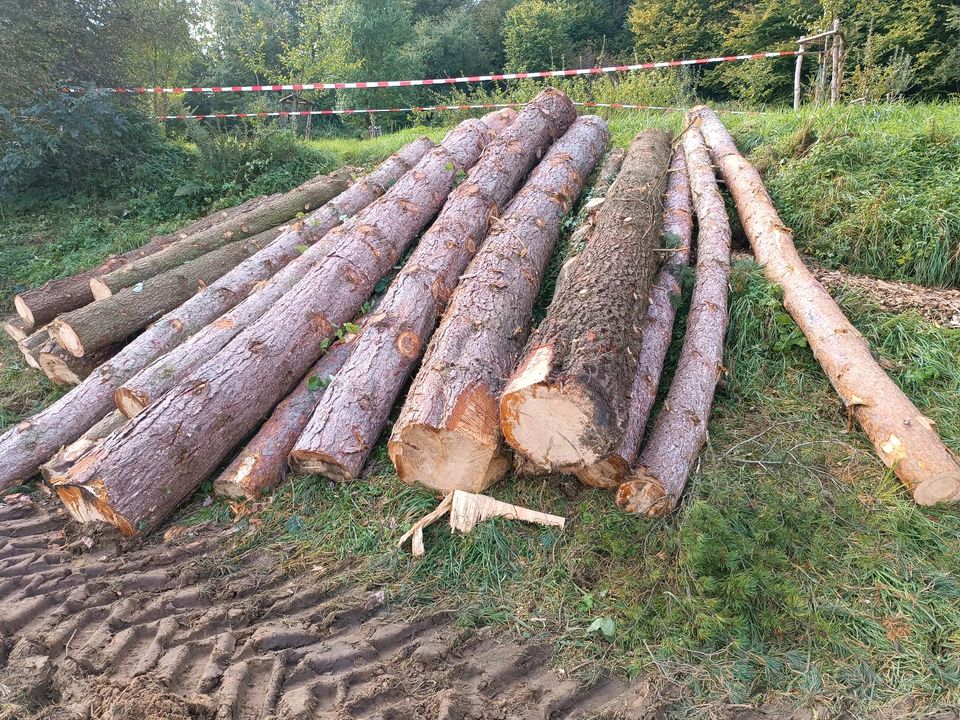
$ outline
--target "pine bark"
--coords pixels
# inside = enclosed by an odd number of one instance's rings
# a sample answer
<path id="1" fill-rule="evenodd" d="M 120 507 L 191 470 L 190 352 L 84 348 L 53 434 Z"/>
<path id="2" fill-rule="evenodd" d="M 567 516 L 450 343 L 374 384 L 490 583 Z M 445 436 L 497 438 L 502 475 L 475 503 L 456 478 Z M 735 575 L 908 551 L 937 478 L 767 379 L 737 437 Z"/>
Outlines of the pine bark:
<path id="1" fill-rule="evenodd" d="M 507 442 L 535 468 L 551 472 L 567 472 L 596 464 L 611 453 L 622 438 L 628 421 L 630 392 L 641 345 L 641 321 L 646 311 L 651 287 L 659 262 L 657 251 L 660 242 L 663 202 L 671 153 L 671 133 L 647 129 L 633 140 L 618 176 L 597 213 L 595 224 L 585 247 L 559 283 L 545 319 L 531 336 L 519 365 L 510 378 L 500 400 L 501 429 Z"/>
<path id="2" fill-rule="evenodd" d="M 142 259 L 136 260 L 91 280 L 91 288 L 94 298 L 101 300 L 125 288 L 134 286 L 148 279 L 179 266 L 226 245 L 254 236 L 281 225 L 328 202 L 348 188 L 352 180 L 352 169 L 340 169 L 320 179 L 315 179 L 288 192 L 271 196 L 245 212 L 234 214 L 225 222 L 178 241 L 160 251 Z"/>
<path id="3" fill-rule="evenodd" d="M 681 272 L 689 263 L 693 226 L 690 192 L 685 159 L 682 145 L 676 145 L 671 162 L 664 204 L 662 228 L 663 246 L 676 248 L 668 257 L 658 274 L 650 293 L 649 305 L 641 326 L 640 349 L 630 397 L 627 422 L 622 438 L 614 451 L 599 463 L 574 470 L 577 477 L 587 485 L 610 489 L 617 488 L 625 479 L 636 459 L 658 388 L 663 367 L 672 339 L 677 304 L 682 294 Z"/>
<path id="4" fill-rule="evenodd" d="M 305 252 L 239 304 L 128 380 L 116 391 L 115 398 L 117 405 L 127 417 L 133 417 L 194 370 L 213 357 L 233 338 L 258 319 L 278 300 L 298 283 L 317 263 L 325 258 L 335 237 L 326 235 L 346 218 L 351 217 L 386 192 L 401 175 L 419 162 L 433 144 L 425 138 L 421 138 L 399 154 L 384 163 L 366 178 L 356 183 L 348 190 L 315 214 L 309 222 L 309 232 L 316 238 Z"/>
<path id="5" fill-rule="evenodd" d="M 590 192 L 590 197 L 583 209 L 579 224 L 570 237 L 568 245 L 571 258 L 564 264 L 564 271 L 583 250 L 594 227 L 594 221 L 598 210 L 602 205 L 607 194 L 620 172 L 626 153 L 624 148 L 618 147 L 611 149 L 598 172 L 596 180 Z"/>
<path id="6" fill-rule="evenodd" d="M 277 239 L 282 228 L 268 230 L 248 239 L 235 242 L 215 250 L 185 264 L 152 277 L 132 287 L 125 288 L 116 294 L 56 318 L 51 324 L 51 333 L 65 350 L 79 358 L 115 343 L 122 342 L 169 311 L 175 308 Z"/>
<path id="7" fill-rule="evenodd" d="M 49 482 L 62 478 L 77 459 L 78 459 L 98 442 L 126 423 L 126 418 L 118 411 L 113 411 L 95 424 L 77 440 L 61 449 L 49 460 L 40 467 L 42 477 Z"/>
<path id="8" fill-rule="evenodd" d="M 50 340 L 47 326 L 44 326 L 29 335 L 17 343 L 18 347 L 28 366 L 36 370 L 42 370 L 39 361 L 39 354 L 47 345 Z"/>
<path id="9" fill-rule="evenodd" d="M 584 182 L 607 147 L 609 134 L 604 120 L 587 115 L 578 119 L 548 152 L 490 232 L 481 250 L 468 266 L 431 341 L 390 438 L 387 449 L 402 481 L 422 485 L 444 494 L 459 489 L 478 493 L 496 482 L 510 466 L 501 437 L 497 400 L 506 378 L 514 368 L 529 329 L 533 307 L 548 262 L 559 235 L 563 219 L 581 191 Z"/>
<path id="10" fill-rule="evenodd" d="M 105 347 L 81 357 L 76 357 L 62 348 L 57 341 L 50 339 L 45 346 L 41 348 L 37 358 L 40 368 L 53 383 L 63 386 L 74 386 L 79 384 L 92 373 L 95 369 L 115 355 L 121 348 L 123 344 L 116 344 Z"/>
<path id="11" fill-rule="evenodd" d="M 675 508 L 698 455 L 706 441 L 709 416 L 717 382 L 723 370 L 722 357 L 728 317 L 727 303 L 731 233 L 724 200 L 719 191 L 703 136 L 696 127 L 687 127 L 682 140 L 692 196 L 698 224 L 696 276 L 680 358 L 664 403 L 633 472 L 617 491 L 617 505 L 629 512 L 651 516 L 665 516 Z"/>
<path id="12" fill-rule="evenodd" d="M 76 440 L 95 423 L 114 409 L 114 392 L 122 384 L 159 357 L 236 305 L 263 281 L 268 279 L 301 254 L 302 246 L 317 242 L 322 236 L 315 230 L 331 220 L 331 207 L 336 222 L 351 212 L 355 212 L 378 197 L 424 155 L 434 145 L 427 138 L 418 138 L 384 163 L 374 174 L 380 184 L 363 179 L 300 223 L 294 224 L 273 243 L 152 325 L 83 382 L 47 409 L 7 430 L 0 438 L 0 491 L 30 478 L 59 448 Z"/>
<path id="13" fill-rule="evenodd" d="M 321 474 L 341 482 L 357 478 L 386 424 L 390 411 L 418 362 L 460 276 L 483 241 L 490 227 L 530 170 L 554 142 L 576 119 L 576 110 L 565 94 L 551 88 L 544 91 L 521 111 L 516 121 L 490 142 L 464 181 L 454 190 L 433 226 L 427 231 L 370 318 L 357 343 L 356 348 L 324 396 L 290 456 L 291 465 L 300 472 Z"/>
<path id="14" fill-rule="evenodd" d="M 3 325 L 4 330 L 9 337 L 17 344 L 28 336 L 27 327 L 26 323 L 18 316 L 14 316 L 6 319 Z"/>
<path id="15" fill-rule="evenodd" d="M 844 315 L 825 289 L 806 268 L 795 247 L 791 231 L 783 225 L 757 171 L 737 150 L 735 144 L 715 113 L 705 107 L 692 112 L 691 117 L 701 128 L 716 164 L 732 195 L 745 232 L 758 262 L 764 266 L 766 278 L 782 287 L 784 307 L 804 333 L 816 358 L 850 413 L 860 424 L 884 464 L 895 472 L 919 505 L 960 501 L 960 465 L 936 432 L 933 421 L 922 414 L 875 361 L 867 342 Z"/>
<path id="16" fill-rule="evenodd" d="M 334 231 L 336 238 L 326 259 L 315 267 L 256 322 L 233 339 L 222 351 L 79 460 L 55 488 L 71 515 L 81 520 L 104 520 L 128 535 L 144 534 L 154 528 L 214 470 L 224 457 L 288 394 L 322 353 L 322 340 L 332 337 L 337 326 L 351 319 L 374 288 L 440 208 L 458 174 L 476 163 L 490 132 L 480 120 L 468 120 L 457 127 L 409 173 L 368 208 Z"/>

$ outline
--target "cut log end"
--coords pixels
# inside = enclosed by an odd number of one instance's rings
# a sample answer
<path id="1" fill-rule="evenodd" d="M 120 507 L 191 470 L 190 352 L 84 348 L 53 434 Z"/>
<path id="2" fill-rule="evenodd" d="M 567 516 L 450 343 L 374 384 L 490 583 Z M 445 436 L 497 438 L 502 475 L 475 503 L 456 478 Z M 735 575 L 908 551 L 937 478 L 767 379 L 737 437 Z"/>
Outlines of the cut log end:
<path id="1" fill-rule="evenodd" d="M 615 489 L 621 486 L 629 473 L 630 469 L 625 460 L 618 455 L 611 455 L 596 464 L 582 468 L 575 469 L 573 472 L 582 483 L 589 486 L 604 489 Z"/>
<path id="2" fill-rule="evenodd" d="M 292 452 L 289 457 L 290 468 L 299 474 L 319 475 L 338 482 L 347 482 L 356 480 L 358 476 L 339 462 L 332 456 L 326 453 L 314 450 L 299 449 Z"/>
<path id="3" fill-rule="evenodd" d="M 121 386 L 114 392 L 114 400 L 117 407 L 124 416 L 128 418 L 132 418 L 136 416 L 146 408 L 150 402 L 150 398 L 144 394 L 125 386 Z"/>
<path id="4" fill-rule="evenodd" d="M 91 292 L 95 300 L 102 300 L 112 296 L 113 292 L 107 284 L 101 278 L 94 278 L 90 280 L 90 286 Z"/>
<path id="5" fill-rule="evenodd" d="M 259 469 L 260 461 L 259 454 L 249 454 L 233 471 L 223 473 L 215 480 L 213 488 L 216 496 L 235 498 L 243 500 L 256 500 L 262 498 L 264 483 L 256 479 L 256 474 Z"/>
<path id="6" fill-rule="evenodd" d="M 76 357 L 83 357 L 85 353 L 85 349 L 82 341 L 76 331 L 67 322 L 59 318 L 50 323 L 50 333 L 64 349 Z"/>
<path id="7" fill-rule="evenodd" d="M 6 333 L 15 343 L 19 343 L 28 337 L 28 325 L 21 317 L 15 316 L 6 320 L 3 327 Z"/>
<path id="8" fill-rule="evenodd" d="M 645 473 L 643 468 L 638 468 L 627 482 L 622 483 L 617 491 L 616 502 L 619 507 L 629 513 L 651 517 L 665 517 L 671 514 L 676 505 L 675 499 L 666 493 L 659 482 L 653 477 Z"/>
<path id="9" fill-rule="evenodd" d="M 401 480 L 408 484 L 423 486 L 446 495 L 456 489 L 479 493 L 496 483 L 509 470 L 510 462 L 500 445 L 492 446 L 455 430 L 439 429 L 417 423 L 413 423 L 404 427 L 397 438 L 392 438 L 388 444 L 388 452 Z"/>
<path id="10" fill-rule="evenodd" d="M 24 298 L 19 294 L 14 297 L 15 309 L 27 328 L 32 329 L 35 325 L 33 312 L 32 312 Z"/>
<path id="11" fill-rule="evenodd" d="M 111 508 L 104 502 L 83 488 L 53 484 L 58 496 L 72 517 L 81 523 L 102 522 L 115 526 L 127 537 L 132 537 L 137 533 L 129 522 Z M 51 482 L 55 483 L 58 478 L 54 478 Z"/>
<path id="12" fill-rule="evenodd" d="M 913 498 L 918 505 L 930 506 L 942 503 L 953 503 L 960 502 L 960 475 L 952 473 L 943 473 L 927 478 L 913 488 Z"/>
<path id="13" fill-rule="evenodd" d="M 79 376 L 64 358 L 57 353 L 41 351 L 38 356 L 38 361 L 40 368 L 44 373 L 53 383 L 63 386 L 69 386 L 78 385 L 84 378 Z"/>

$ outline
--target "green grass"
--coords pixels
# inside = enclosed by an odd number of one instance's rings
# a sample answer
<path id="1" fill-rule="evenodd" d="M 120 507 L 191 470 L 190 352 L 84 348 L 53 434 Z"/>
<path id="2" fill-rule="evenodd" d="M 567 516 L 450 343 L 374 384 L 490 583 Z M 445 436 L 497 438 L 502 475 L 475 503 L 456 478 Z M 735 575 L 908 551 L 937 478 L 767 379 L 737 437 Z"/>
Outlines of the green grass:
<path id="1" fill-rule="evenodd" d="M 821 702 L 859 717 L 910 699 L 918 714 L 960 702 L 960 513 L 917 506 L 878 460 L 859 428 L 849 428 L 845 411 L 759 267 L 749 261 L 737 261 L 731 279 L 731 323 L 726 346 L 726 374 L 710 422 L 710 436 L 677 514 L 665 520 L 638 519 L 618 512 L 607 495 L 562 478 L 509 478 L 492 490 L 496 497 L 569 517 L 565 532 L 502 521 L 485 522 L 467 537 L 452 537 L 443 522 L 426 531 L 427 555 L 417 562 L 394 547 L 401 534 L 437 502 L 428 493 L 400 484 L 380 444 L 368 477 L 348 486 L 314 477 L 293 477 L 255 514 L 240 521 L 248 530 L 239 548 L 277 547 L 291 570 L 347 565 L 356 581 L 384 588 L 397 612 L 414 614 L 435 607 L 452 607 L 464 626 L 493 624 L 518 637 L 553 638 L 559 664 L 577 675 L 666 673 L 686 690 L 677 715 L 696 718 L 715 704 L 782 700 L 792 707 Z M 776 201 L 802 248 L 829 262 L 891 278 L 935 269 L 935 262 L 899 264 L 893 258 L 941 218 L 953 229 L 958 201 L 938 186 L 957 170 L 946 162 L 960 135 L 943 105 L 911 108 L 856 108 L 727 118 L 736 138 L 765 171 Z M 157 197 L 136 214 L 116 211 L 134 201 L 124 197 L 95 205 L 55 206 L 10 215 L 0 223 L 0 264 L 5 298 L 16 281 L 35 280 L 93 262 L 107 249 L 146 236 L 166 205 Z M 946 443 L 960 452 L 960 331 L 935 327 L 914 315 L 886 315 L 864 298 L 847 292 L 838 301 L 904 391 L 933 419 Z M 0 424 L 7 426 L 50 401 L 58 391 L 23 370 L 17 354 L 1 339 Z M 325 140 L 311 143 L 309 156 L 327 163 L 371 164 L 419 133 L 412 130 L 375 141 Z M 680 115 L 618 113 L 611 118 L 614 140 L 623 145 L 643 126 L 679 128 Z M 228 521 L 228 507 L 220 501 L 188 508 L 177 521 Z M 542 314 L 565 246 L 562 241 L 537 309 Z M 672 368 L 683 327 L 683 305 L 670 363 Z M 247 193 L 286 176 L 257 178 Z M 880 183 L 892 177 L 900 184 L 884 193 Z M 162 221 L 169 228 L 186 219 L 173 214 Z M 936 272 L 955 272 L 950 258 Z M 872 244 L 891 253 L 869 256 Z"/>

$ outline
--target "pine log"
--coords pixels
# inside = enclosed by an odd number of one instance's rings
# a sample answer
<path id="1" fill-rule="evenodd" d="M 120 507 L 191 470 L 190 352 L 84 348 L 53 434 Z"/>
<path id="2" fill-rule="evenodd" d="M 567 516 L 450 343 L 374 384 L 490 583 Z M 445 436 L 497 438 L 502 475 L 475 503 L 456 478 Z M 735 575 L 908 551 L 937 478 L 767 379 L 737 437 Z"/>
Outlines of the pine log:
<path id="1" fill-rule="evenodd" d="M 694 122 L 698 123 L 724 180 L 732 195 L 745 232 L 758 262 L 764 266 L 766 278 L 782 287 L 784 307 L 804 333 L 812 351 L 851 415 L 858 421 L 884 464 L 895 472 L 919 505 L 960 501 L 960 465 L 936 432 L 933 421 L 922 414 L 876 362 L 865 339 L 852 325 L 826 291 L 805 266 L 795 247 L 791 231 L 783 225 L 756 169 L 738 152 L 732 139 L 715 113 L 705 107 L 691 112 Z"/>
<path id="2" fill-rule="evenodd" d="M 329 218 L 328 208 L 338 209 L 336 220 L 369 204 L 419 160 L 434 145 L 426 138 L 419 138 L 383 163 L 375 173 L 380 184 L 360 180 L 330 203 L 291 227 L 274 242 L 152 325 L 83 382 L 47 409 L 7 430 L 0 438 L 0 491 L 26 480 L 62 446 L 73 442 L 114 408 L 114 392 L 119 386 L 156 359 L 237 304 L 262 282 L 301 255 L 303 245 L 310 245 L 322 238 L 311 223 L 312 218 Z M 319 219 L 319 228 L 327 221 Z"/>
<path id="3" fill-rule="evenodd" d="M 58 317 L 50 325 L 51 333 L 65 350 L 80 358 L 115 343 L 123 341 L 186 300 L 274 241 L 286 228 L 282 227 L 267 230 L 249 239 L 235 242 L 127 288 L 109 297 Z"/>
<path id="4" fill-rule="evenodd" d="M 326 393 L 290 456 L 291 467 L 300 472 L 320 474 L 342 482 L 358 478 L 387 421 L 390 411 L 415 368 L 459 278 L 485 238 L 492 219 L 497 217 L 528 173 L 555 140 L 565 132 L 576 118 L 576 110 L 567 96 L 552 88 L 545 90 L 521 111 L 516 121 L 490 143 L 465 180 L 454 190 L 434 224 L 425 234 L 389 289 L 359 338 L 356 348 Z"/>
<path id="5" fill-rule="evenodd" d="M 315 240 L 304 253 L 235 307 L 125 382 L 115 393 L 116 405 L 128 417 L 134 417 L 153 401 L 215 355 L 233 338 L 258 319 L 279 299 L 292 288 L 320 261 L 326 257 L 335 236 L 326 237 L 327 233 L 346 218 L 354 215 L 384 193 L 399 177 L 402 171 L 408 170 L 420 160 L 432 144 L 424 138 L 411 146 L 413 151 L 394 157 L 315 214 L 309 221 L 309 229 Z"/>
<path id="6" fill-rule="evenodd" d="M 500 400 L 501 429 L 507 442 L 536 468 L 551 472 L 566 472 L 595 464 L 611 453 L 624 434 L 628 416 L 629 398 L 641 342 L 640 323 L 647 309 L 649 293 L 659 262 L 656 252 L 661 239 L 662 205 L 671 153 L 671 132 L 647 129 L 633 140 L 617 177 L 600 208 L 586 246 L 558 286 L 545 319 L 532 334 L 519 365 L 510 378 Z"/>
<path id="7" fill-rule="evenodd" d="M 724 200 L 719 191 L 703 136 L 696 127 L 687 127 L 682 141 L 698 228 L 696 276 L 681 354 L 664 403 L 632 473 L 617 491 L 617 505 L 630 512 L 650 516 L 665 516 L 674 510 L 698 455 L 706 441 L 709 416 L 717 382 L 723 370 L 723 346 L 728 319 L 727 296 L 730 265 L 731 233 Z"/>
<path id="8" fill-rule="evenodd" d="M 502 443 L 497 400 L 505 380 L 513 370 L 529 330 L 533 308 L 546 267 L 560 233 L 563 217 L 569 212 L 586 179 L 605 150 L 610 136 L 604 120 L 586 115 L 578 119 L 540 162 L 489 234 L 482 248 L 467 268 L 430 343 L 421 367 L 413 382 L 388 443 L 388 451 L 400 478 L 410 484 L 419 484 L 445 494 L 456 489 L 479 492 L 498 481 L 510 464 Z"/>
<path id="9" fill-rule="evenodd" d="M 5 332 L 16 344 L 23 340 L 28 336 L 26 323 L 18 315 L 5 319 L 3 326 Z"/>
<path id="10" fill-rule="evenodd" d="M 43 477 L 48 482 L 55 481 L 65 475 L 74 462 L 98 442 L 126 423 L 126 418 L 118 411 L 113 411 L 95 424 L 77 440 L 61 449 L 48 461 L 41 466 L 40 470 Z"/>
<path id="11" fill-rule="evenodd" d="M 63 386 L 74 386 L 79 384 L 92 373 L 95 369 L 115 355 L 122 347 L 121 343 L 110 345 L 81 357 L 77 357 L 62 348 L 56 340 L 50 339 L 40 351 L 37 358 L 41 369 L 44 373 L 53 383 Z"/>
<path id="12" fill-rule="evenodd" d="M 136 260 L 144 258 L 176 242 L 192 235 L 204 232 L 242 213 L 251 212 L 273 196 L 253 198 L 235 207 L 213 212 L 182 229 L 172 233 L 154 236 L 142 246 L 120 255 L 110 256 L 98 266 L 82 273 L 50 281 L 39 287 L 17 295 L 14 299 L 16 308 L 28 330 L 47 323 L 59 315 L 73 310 L 94 301 L 90 285 L 91 280 Z M 316 182 L 315 178 L 304 185 L 310 185 Z"/>
<path id="13" fill-rule="evenodd" d="M 675 247 L 674 251 L 664 263 L 651 290 L 648 308 L 642 323 L 640 349 L 630 397 L 627 422 L 623 436 L 615 450 L 597 464 L 573 470 L 581 482 L 591 486 L 611 489 L 616 488 L 624 481 L 636 459 L 652 406 L 655 400 L 665 359 L 671 343 L 677 303 L 682 293 L 681 272 L 689 263 L 693 224 L 689 185 L 685 159 L 682 145 L 676 145 L 671 163 L 664 204 L 662 235 L 665 247 Z"/>
<path id="14" fill-rule="evenodd" d="M 160 251 L 140 260 L 136 260 L 91 280 L 91 288 L 94 298 L 101 300 L 125 288 L 134 286 L 148 279 L 231 243 L 254 236 L 281 225 L 328 202 L 347 188 L 352 181 L 353 169 L 338 170 L 324 177 L 323 182 L 315 180 L 285 193 L 276 195 L 245 212 L 231 216 L 228 221 L 178 241 Z"/>
<path id="15" fill-rule="evenodd" d="M 44 326 L 18 342 L 18 348 L 23 356 L 28 366 L 36 370 L 42 370 L 39 361 L 39 354 L 46 346 L 50 339 L 48 330 L 48 326 Z"/>
<path id="16" fill-rule="evenodd" d="M 596 180 L 591 190 L 589 199 L 583 208 L 578 226 L 571 236 L 568 245 L 571 258 L 564 265 L 565 270 L 583 249 L 593 229 L 597 211 L 602 205 L 608 191 L 620 172 L 626 153 L 624 148 L 617 147 L 612 149 L 598 172 Z"/>
<path id="17" fill-rule="evenodd" d="M 55 490 L 71 514 L 80 521 L 104 520 L 130 536 L 151 531 L 181 503 L 293 388 L 322 353 L 322 341 L 333 336 L 337 327 L 352 318 L 377 284 L 438 211 L 459 173 L 470 168 L 479 157 L 489 133 L 482 121 L 468 120 L 459 125 L 383 196 L 334 232 L 336 238 L 325 261 L 317 265 L 261 318 L 232 340 L 221 352 L 76 462 Z"/>

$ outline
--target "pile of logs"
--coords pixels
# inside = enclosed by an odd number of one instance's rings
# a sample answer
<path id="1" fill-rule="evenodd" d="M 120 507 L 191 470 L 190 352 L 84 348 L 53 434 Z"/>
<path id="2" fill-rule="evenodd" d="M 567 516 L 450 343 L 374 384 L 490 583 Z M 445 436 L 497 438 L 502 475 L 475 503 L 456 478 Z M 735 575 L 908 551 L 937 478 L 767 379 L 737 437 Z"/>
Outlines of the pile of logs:
<path id="1" fill-rule="evenodd" d="M 50 407 L 0 435 L 0 492 L 41 473 L 76 519 L 111 523 L 129 536 L 156 529 L 211 474 L 218 495 L 254 499 L 271 491 L 291 469 L 344 482 L 359 478 L 400 400 L 386 448 L 401 480 L 444 494 L 482 492 L 514 468 L 519 472 L 572 474 L 588 485 L 615 491 L 617 505 L 639 515 L 665 515 L 675 510 L 706 440 L 710 409 L 723 369 L 731 232 L 715 166 L 734 198 L 746 235 L 831 381 L 884 460 L 923 504 L 960 499 L 960 468 L 932 427 L 875 363 L 865 342 L 803 265 L 754 168 L 740 155 L 714 112 L 692 109 L 680 137 L 654 130 L 639 133 L 626 151 L 607 152 L 610 134 L 602 118 L 577 115 L 565 94 L 548 88 L 521 111 L 504 110 L 460 123 L 437 145 L 420 137 L 359 180 L 350 168 L 319 177 L 285 194 L 251 200 L 71 278 L 54 281 L 15 298 L 19 316 L 4 325 L 29 362 L 56 382 L 76 386 Z M 542 322 L 533 327 L 533 313 L 565 222 L 591 175 L 597 175 Z M 693 258 L 695 279 L 679 361 L 659 414 L 650 419 L 672 335 L 681 280 Z"/>

